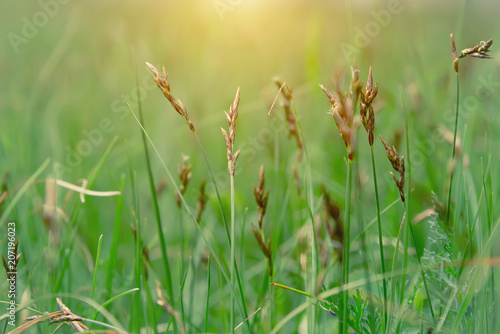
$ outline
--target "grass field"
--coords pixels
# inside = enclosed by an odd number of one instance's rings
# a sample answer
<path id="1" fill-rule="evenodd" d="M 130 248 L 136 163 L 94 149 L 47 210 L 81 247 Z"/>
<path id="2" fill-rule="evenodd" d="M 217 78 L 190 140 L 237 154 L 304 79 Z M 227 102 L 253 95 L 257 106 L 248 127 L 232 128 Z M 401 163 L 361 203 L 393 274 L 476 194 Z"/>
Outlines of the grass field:
<path id="1" fill-rule="evenodd" d="M 499 333 L 499 209 L 496 205 L 499 191 L 500 99 L 499 4 L 495 1 L 293 1 L 190 0 L 186 1 L 96 1 L 44 0 L 29 3 L 6 0 L 0 6 L 0 72 L 0 248 L 6 272 L 0 283 L 0 333 L 233 333 Z M 455 71 L 449 34 L 453 32 L 458 56 L 465 49 Z"/>

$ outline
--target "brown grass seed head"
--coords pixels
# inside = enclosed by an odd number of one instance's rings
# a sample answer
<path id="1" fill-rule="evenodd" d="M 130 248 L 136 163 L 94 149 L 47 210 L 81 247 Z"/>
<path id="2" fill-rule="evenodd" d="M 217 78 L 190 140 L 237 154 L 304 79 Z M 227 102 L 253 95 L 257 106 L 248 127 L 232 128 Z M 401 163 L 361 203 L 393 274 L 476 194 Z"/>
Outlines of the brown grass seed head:
<path id="1" fill-rule="evenodd" d="M 12 261 L 7 262 L 7 261 L 2 253 L 2 262 L 7 275 L 8 279 L 10 279 L 15 276 L 15 272 L 17 272 L 17 269 L 20 258 L 22 254 L 22 253 L 17 254 L 18 250 L 19 241 L 16 237 L 16 239 L 14 243 L 13 256 L 14 254 L 14 260 Z M 10 264 L 13 262 L 13 265 Z"/>
<path id="2" fill-rule="evenodd" d="M 376 96 L 378 92 L 378 84 L 375 82 L 373 85 L 372 69 L 370 65 L 368 79 L 366 85 L 364 94 L 361 94 L 360 105 L 360 110 L 361 120 L 363 125 L 368 133 L 368 137 L 369 145 L 373 147 L 374 137 L 374 116 L 373 101 Z"/>
<path id="3" fill-rule="evenodd" d="M 207 197 L 205 193 L 205 189 L 206 181 L 205 179 L 202 179 L 201 184 L 200 182 L 199 195 L 197 205 L 196 218 L 196 220 L 198 223 L 204 210 L 206 206 L 207 201 Z"/>
<path id="4" fill-rule="evenodd" d="M 259 227 L 262 231 L 262 226 L 263 218 L 265 214 L 267 206 L 269 194 L 269 189 L 264 193 L 265 178 L 264 173 L 264 167 L 265 166 L 261 165 L 259 173 L 259 181 L 257 187 L 253 186 L 253 190 L 255 199 L 257 203 L 258 209 L 258 221 Z"/>
<path id="5" fill-rule="evenodd" d="M 362 93 L 363 86 L 363 82 L 359 80 L 359 69 L 358 69 L 355 61 L 353 61 L 353 65 L 351 69 L 352 75 L 349 90 L 350 94 L 353 98 L 354 105 L 358 100 L 359 98 Z"/>
<path id="6" fill-rule="evenodd" d="M 191 168 L 192 170 L 192 165 L 187 165 L 187 161 L 189 160 L 189 156 L 183 156 L 183 160 L 182 165 L 178 164 L 178 173 L 180 181 L 179 190 L 181 195 L 184 195 L 192 175 Z M 175 190 L 175 199 L 178 207 L 181 208 L 182 205 L 179 193 Z"/>
<path id="7" fill-rule="evenodd" d="M 252 231 L 258 243 L 259 247 L 268 261 L 269 273 L 271 277 L 273 273 L 272 266 L 273 268 L 272 261 L 272 254 L 271 249 L 270 238 L 267 239 L 267 244 L 264 240 L 263 237 L 262 232 L 257 229 L 254 225 L 255 224 L 251 224 Z"/>
<path id="8" fill-rule="evenodd" d="M 221 129 L 226 143 L 228 163 L 228 171 L 233 177 L 235 173 L 235 167 L 236 161 L 241 151 L 239 150 L 233 154 L 233 149 L 235 138 L 235 122 L 238 115 L 238 109 L 240 98 L 240 88 L 238 87 L 235 98 L 233 103 L 230 107 L 229 113 L 225 112 L 226 117 L 228 124 L 229 135 L 221 126 Z"/>
<path id="9" fill-rule="evenodd" d="M 288 125 L 289 134 L 288 132 L 288 138 L 294 137 L 296 141 L 297 145 L 299 149 L 299 155 L 298 160 L 300 161 L 302 157 L 303 149 L 303 142 L 298 131 L 297 121 L 295 115 L 292 111 L 291 107 L 292 95 L 292 90 L 288 86 L 285 81 L 283 84 L 279 79 L 275 78 L 274 81 L 280 89 L 281 92 L 284 98 L 282 104 L 285 114 L 286 121 Z"/>
<path id="10" fill-rule="evenodd" d="M 465 57 L 471 57 L 487 59 L 494 59 L 488 53 L 493 42 L 492 38 L 486 41 L 482 41 L 474 47 L 464 49 L 457 55 L 453 32 L 450 36 L 451 42 L 451 50 L 453 62 L 456 73 L 458 73 L 458 60 Z"/>
<path id="11" fill-rule="evenodd" d="M 329 112 L 333 117 L 337 126 L 339 132 L 342 138 L 347 149 L 350 150 L 351 146 L 352 132 L 350 127 L 346 121 L 346 117 L 345 108 L 341 98 L 337 98 L 332 95 L 322 84 L 320 87 L 325 93 L 330 101 L 332 105 L 330 108 Z"/>
<path id="12" fill-rule="evenodd" d="M 268 238 L 266 243 L 262 227 L 263 219 L 265 214 L 267 206 L 269 194 L 269 190 L 264 191 L 265 181 L 264 171 L 264 167 L 265 166 L 261 165 L 259 173 L 259 179 L 257 187 L 253 186 L 253 191 L 255 199 L 257 203 L 258 213 L 258 222 L 259 230 L 252 223 L 251 225 L 253 233 L 258 243 L 261 250 L 265 256 L 268 260 L 269 268 L 269 273 L 272 277 L 272 256 L 271 249 L 270 238 Z"/>
<path id="13" fill-rule="evenodd" d="M 342 93 L 340 89 L 340 78 L 337 76 L 337 84 L 336 97 L 322 85 L 319 85 L 321 89 L 325 92 L 332 105 L 330 109 L 330 113 L 334 119 L 340 134 L 348 151 L 348 158 L 352 161 L 354 157 L 354 133 L 355 129 L 354 122 L 355 104 L 354 100 L 357 99 L 357 94 L 361 91 L 357 88 L 360 84 L 356 68 L 353 68 L 353 73 L 350 86 L 350 92 L 353 91 L 349 96 L 347 92 Z"/>
<path id="14" fill-rule="evenodd" d="M 399 157 L 397 150 L 394 145 L 390 148 L 382 136 L 380 136 L 382 142 L 386 150 L 387 156 L 392 165 L 393 169 L 399 174 L 399 180 L 391 171 L 391 174 L 398 188 L 401 199 L 404 204 L 405 201 L 404 191 L 405 175 L 405 170 L 404 157 Z"/>
<path id="15" fill-rule="evenodd" d="M 340 262 L 342 263 L 342 251 L 344 236 L 344 224 L 341 217 L 341 210 L 339 205 L 335 201 L 331 199 L 325 187 L 322 185 L 322 190 L 324 199 L 325 215 L 325 222 L 326 228 L 331 240 L 337 242 L 341 246 L 340 248 L 336 247 L 338 257 Z M 332 218 L 335 224 L 332 228 L 328 220 L 328 216 Z"/>
<path id="16" fill-rule="evenodd" d="M 183 118 L 188 125 L 191 131 L 195 132 L 194 125 L 190 119 L 186 109 L 180 100 L 176 99 L 171 93 L 170 86 L 166 72 L 165 67 L 163 67 L 163 74 L 161 74 L 151 63 L 145 62 L 149 68 L 153 73 L 155 82 L 172 106 Z"/>

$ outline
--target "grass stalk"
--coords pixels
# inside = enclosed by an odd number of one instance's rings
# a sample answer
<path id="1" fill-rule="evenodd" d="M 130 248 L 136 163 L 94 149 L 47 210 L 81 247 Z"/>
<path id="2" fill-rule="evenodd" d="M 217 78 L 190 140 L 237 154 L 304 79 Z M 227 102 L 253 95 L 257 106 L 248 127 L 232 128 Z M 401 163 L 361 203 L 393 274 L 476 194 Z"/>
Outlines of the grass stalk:
<path id="1" fill-rule="evenodd" d="M 456 73 L 456 110 L 455 117 L 454 134 L 452 148 L 452 152 L 450 162 L 452 165 L 455 158 L 456 150 L 456 142 L 458 125 L 459 109 L 459 91 L 460 93 L 459 77 L 458 70 Z M 450 172 L 450 179 L 448 192 L 447 209 L 447 223 L 450 224 L 451 199 L 453 182 L 454 174 L 454 168 L 452 168 Z"/>
<path id="2" fill-rule="evenodd" d="M 186 109 L 180 100 L 175 99 L 172 95 L 170 89 L 170 83 L 169 83 L 165 68 L 163 68 L 163 76 L 153 65 L 146 63 L 147 65 L 153 73 L 155 82 L 177 113 L 181 115 L 184 120 L 195 137 L 198 144 L 202 152 L 210 174 L 217 196 L 219 207 L 226 232 L 228 242 L 231 244 L 231 238 L 222 203 L 218 187 L 212 170 L 209 163 L 207 155 L 196 132 L 194 125 L 189 117 Z M 248 316 L 242 285 L 236 263 L 233 263 L 235 270 L 236 277 L 238 282 L 238 287 L 244 316 L 245 320 Z M 199 228 L 196 217 L 188 210 L 193 219 L 196 223 L 198 228 Z M 218 257 L 215 257 L 216 262 L 219 264 Z M 182 196 L 180 196 L 184 205 L 185 203 Z M 239 87 L 237 93 L 239 101 Z M 249 326 L 245 327 L 249 330 Z M 234 104 L 233 107 L 237 107 Z M 199 229 L 200 233 L 201 229 Z"/>
<path id="3" fill-rule="evenodd" d="M 114 276 L 116 267 L 116 263 L 118 251 L 118 247 L 120 243 L 120 232 L 122 219 L 123 197 L 123 192 L 126 180 L 126 176 L 122 174 L 120 185 L 120 192 L 122 195 L 118 196 L 115 217 L 113 233 L 113 238 L 109 258 L 109 264 L 107 268 L 106 281 L 106 295 L 108 299 L 112 295 Z"/>
<path id="4" fill-rule="evenodd" d="M 193 212 L 190 208 L 182 194 L 180 194 L 179 197 L 189 216 L 193 221 L 195 227 L 199 233 L 206 245 L 211 254 L 216 262 L 218 268 L 222 274 L 225 280 L 230 283 L 230 276 L 227 271 L 226 271 L 222 261 L 215 251 L 209 240 L 207 236 L 203 231 L 197 221 Z M 145 135 L 152 148 L 159 160 L 161 164 L 163 169 L 167 175 L 173 186 L 175 191 L 180 192 L 178 187 L 172 174 L 168 168 L 164 159 L 163 159 L 156 146 L 140 122 L 140 121 L 129 105 L 129 109 L 139 126 Z M 240 295 L 241 293 L 240 303 L 237 304 L 242 314 L 246 314 L 245 301 L 243 297 L 243 291 L 240 285 Z M 248 322 L 245 321 L 245 329 L 250 333 L 250 328 Z M 230 287 L 236 291 L 235 285 Z M 238 279 L 238 275 L 236 278 Z"/>
<path id="5" fill-rule="evenodd" d="M 398 250 L 402 232 L 404 227 L 404 223 L 407 215 L 403 215 L 403 216 L 398 233 L 396 241 L 396 243 L 392 260 L 392 267 L 391 272 L 393 275 L 396 271 L 396 266 Z M 396 305 L 394 303 L 395 292 L 396 288 L 396 283 L 395 276 L 393 276 L 391 280 L 391 291 L 389 299 L 392 305 Z M 386 329 L 387 333 L 391 333 L 392 321 L 392 316 L 388 319 L 388 323 L 386 325 Z M 394 308 L 395 307 L 391 307 L 391 312 Z"/>
<path id="6" fill-rule="evenodd" d="M 142 270 L 144 279 L 142 280 L 146 294 L 147 307 L 143 310 L 147 313 L 143 315 L 144 319 L 151 321 L 150 327 L 152 327 L 154 334 L 158 334 L 156 314 L 155 311 L 155 303 L 152 296 L 148 278 L 148 274 L 146 265 L 144 265 Z M 169 319 L 172 320 L 173 316 Z M 147 327 L 149 327 L 147 323 Z"/>
<path id="7" fill-rule="evenodd" d="M 318 255 L 316 236 L 314 224 L 313 199 L 313 190 L 310 163 L 307 147 L 301 125 L 299 121 L 296 109 L 292 95 L 290 93 L 290 99 L 295 118 L 303 145 L 305 157 L 306 171 L 306 179 L 308 211 L 311 221 L 311 263 L 312 271 L 311 269 L 310 292 L 315 295 L 317 273 Z M 308 315 L 309 333 L 314 334 L 315 330 L 315 308 L 309 308 Z M 287 91 L 288 87 L 286 87 Z"/>
<path id="8" fill-rule="evenodd" d="M 271 286 L 279 287 L 280 288 L 294 292 L 300 294 L 309 298 L 316 301 L 321 302 L 325 302 L 327 301 L 317 298 L 317 297 L 306 292 L 292 287 L 277 283 L 271 283 Z"/>
<path id="9" fill-rule="evenodd" d="M 405 180 L 405 166 L 404 157 L 400 157 L 394 145 L 390 148 L 381 135 L 382 142 L 386 150 L 387 156 L 392 165 L 393 169 L 399 174 L 399 178 L 397 177 L 391 172 L 395 182 L 399 190 L 400 198 L 405 210 L 405 217 L 407 212 L 407 204 L 405 198 L 404 188 Z M 436 320 L 432 305 L 426 278 L 424 273 L 424 269 L 421 262 L 421 256 L 416 237 L 411 222 L 407 220 L 407 229 L 409 229 L 415 249 L 420 271 L 421 273 L 428 302 L 433 321 L 434 327 L 436 324 Z M 401 295 L 403 295 L 405 290 L 404 287 L 404 281 L 402 281 Z M 404 246 L 406 253 L 409 246 L 408 241 Z M 405 263 L 403 269 L 403 274 L 408 270 Z M 403 297 L 400 298 L 402 301 Z"/>
<path id="10" fill-rule="evenodd" d="M 221 212 L 221 216 L 226 233 L 228 242 L 231 247 L 231 238 L 228 225 L 223 208 L 222 202 L 218 186 L 205 150 L 196 132 L 193 133 L 204 158 L 206 164 L 215 190 L 219 208 Z M 238 285 L 239 294 L 243 304 L 243 309 L 245 320 L 248 316 L 247 309 L 240 277 L 238 267 L 236 263 L 234 263 L 235 274 L 237 279 Z"/>
<path id="11" fill-rule="evenodd" d="M 378 230 L 379 246 L 380 257 L 382 274 L 385 274 L 385 261 L 382 230 L 380 206 L 377 177 L 375 163 L 374 153 L 373 149 L 373 145 L 371 145 L 370 148 L 374 185 L 375 197 L 376 201 L 377 219 Z M 385 329 L 387 324 L 387 306 L 388 302 L 387 289 L 387 283 L 386 279 L 382 279 L 383 289 L 383 296 L 384 300 L 383 304 L 384 310 L 384 314 L 382 326 L 382 332 L 385 333 Z"/>
<path id="12" fill-rule="evenodd" d="M 453 180 L 454 173 L 456 165 L 455 161 L 454 161 L 456 153 L 456 143 L 458 126 L 460 86 L 459 83 L 459 59 L 467 57 L 473 57 L 481 59 L 493 59 L 488 53 L 493 42 L 492 38 L 486 41 L 482 41 L 473 47 L 464 49 L 459 53 L 457 53 L 453 32 L 450 36 L 451 42 L 451 52 L 453 60 L 454 69 L 456 74 L 456 107 L 455 120 L 454 135 L 453 139 L 451 161 L 450 182 L 448 195 L 447 212 L 447 223 L 450 223 L 451 199 Z M 452 225 L 453 229 L 455 227 L 453 223 Z"/>
<path id="13" fill-rule="evenodd" d="M 349 283 L 349 270 L 350 236 L 351 221 L 350 217 L 351 203 L 352 173 L 352 160 L 348 158 L 347 175 L 346 186 L 345 209 L 346 221 L 344 233 L 343 250 L 342 278 L 342 285 L 346 287 Z M 348 298 L 349 296 L 348 289 L 344 289 L 342 292 L 343 298 L 342 297 L 343 305 L 342 334 L 347 334 L 348 324 L 347 320 L 349 312 L 348 305 Z"/>
<path id="14" fill-rule="evenodd" d="M 97 276 L 99 261 L 100 257 L 101 249 L 103 234 L 101 234 L 98 240 L 98 244 L 96 258 L 94 268 L 94 272 L 92 284 L 91 294 L 91 298 L 92 302 L 94 300 L 95 288 L 97 280 Z M 91 305 L 90 311 L 90 315 L 92 315 L 92 307 Z"/>
<path id="15" fill-rule="evenodd" d="M 230 178 L 231 206 L 231 226 L 230 231 L 231 235 L 230 240 L 231 240 L 230 255 L 230 262 L 231 260 L 230 268 L 230 272 L 231 284 L 234 288 L 235 284 L 235 225 L 235 205 L 234 201 L 235 197 L 234 190 L 234 175 L 230 173 Z M 235 297 L 234 292 L 231 295 L 230 323 L 231 333 L 234 333 L 235 322 L 234 315 Z"/>
<path id="16" fill-rule="evenodd" d="M 405 207 L 406 219 L 408 222 L 404 227 L 404 238 L 403 267 L 403 271 L 401 279 L 400 304 L 402 304 L 404 299 L 404 294 L 406 283 L 408 260 L 409 232 L 407 225 L 411 224 L 411 219 L 409 215 L 410 198 L 411 186 L 411 169 L 410 150 L 409 139 L 408 116 L 402 86 L 400 86 L 400 90 L 402 101 L 404 114 L 405 126 L 405 130 L 407 158 L 406 168 L 408 172 L 406 178 L 407 182 L 407 190 L 405 200 Z"/>
<path id="17" fill-rule="evenodd" d="M 210 175 L 215 190 L 219 208 L 220 208 L 222 220 L 224 225 L 229 245 L 231 246 L 232 242 L 231 236 L 229 231 L 229 227 L 227 222 L 223 208 L 222 202 L 218 186 L 205 150 L 196 132 L 193 133 L 202 153 Z M 242 303 L 245 320 L 248 316 L 248 313 L 245 300 L 243 291 L 243 287 L 241 283 L 241 279 L 239 273 L 238 267 L 236 262 L 234 262 L 234 266 L 236 278 L 238 283 L 238 289 Z"/>
<path id="18" fill-rule="evenodd" d="M 204 328 L 204 332 L 207 333 L 208 331 L 208 319 L 209 315 L 210 295 L 210 282 L 211 277 L 210 264 L 210 257 L 208 257 L 207 260 L 207 295 L 206 304 L 205 315 Z"/>
<path id="19" fill-rule="evenodd" d="M 173 285 L 172 281 L 171 272 L 167 251 L 165 238 L 163 232 L 161 216 L 158 202 L 154 180 L 146 137 L 144 131 L 141 131 L 141 136 L 143 144 L 148 180 L 153 203 L 160 246 L 162 260 L 166 282 L 166 290 L 171 303 L 174 301 Z M 136 75 L 138 102 L 139 119 L 142 126 L 144 127 L 144 121 L 143 117 L 139 86 L 138 80 Z M 174 324 L 174 331 L 177 332 L 176 327 Z"/>
<path id="20" fill-rule="evenodd" d="M 142 262 L 141 245 L 141 227 L 139 219 L 139 209 L 140 207 L 138 202 L 136 178 L 136 172 L 132 170 L 129 159 L 129 169 L 131 186 L 132 200 L 132 205 L 133 226 L 136 232 L 136 236 L 134 240 L 134 274 L 135 284 L 137 288 L 142 288 L 141 279 L 141 266 Z M 132 314 L 130 327 L 133 328 L 133 332 L 138 333 L 141 327 L 141 319 L 143 319 L 141 312 L 141 293 L 136 293 L 134 297 L 133 303 L 131 304 Z"/>

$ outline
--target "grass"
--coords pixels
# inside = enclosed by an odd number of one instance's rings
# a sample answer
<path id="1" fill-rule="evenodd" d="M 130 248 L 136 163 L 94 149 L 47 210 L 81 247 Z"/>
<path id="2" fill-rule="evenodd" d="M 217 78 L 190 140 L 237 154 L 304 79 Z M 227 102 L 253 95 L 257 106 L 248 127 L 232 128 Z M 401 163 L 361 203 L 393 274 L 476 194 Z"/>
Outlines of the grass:
<path id="1" fill-rule="evenodd" d="M 240 4 L 227 10 L 222 21 L 209 4 L 199 4 L 186 13 L 186 4 L 135 5 L 67 4 L 15 54 L 8 43 L 0 60 L 8 84 L 0 92 L 0 227 L 7 234 L 7 224 L 14 221 L 18 243 L 16 266 L 16 328 L 10 325 L 8 280 L 0 281 L 0 333 L 61 333 L 84 330 L 135 333 L 328 333 L 440 333 L 499 332 L 498 259 L 499 210 L 495 205 L 500 188 L 497 172 L 500 160 L 494 149 L 499 142 L 498 51 L 480 39 L 497 38 L 495 3 L 467 4 L 444 3 L 445 8 L 405 4 L 361 51 L 345 58 L 338 46 L 343 42 L 357 43 L 368 22 L 380 22 L 372 15 L 386 9 L 382 3 L 371 3 L 362 8 L 350 1 L 337 5 L 291 3 L 287 5 Z M 479 48 L 455 54 L 450 62 L 448 35 L 453 29 L 460 49 L 478 44 Z M 20 32 L 22 21 L 15 14 L 1 21 L 5 31 Z M 41 8 L 36 4 L 8 4 L 29 19 Z M 462 59 L 489 50 L 493 60 Z M 0 244 L 9 273 L 9 241 Z M 166 66 L 165 74 L 144 65 L 145 61 Z M 375 138 L 381 134 L 395 149 L 390 151 Z M 476 22 L 465 33 L 455 22 Z M 348 21 L 332 18 L 333 13 L 346 13 Z M 82 19 L 95 12 L 94 24 Z M 460 76 L 453 69 L 460 57 Z M 287 82 L 272 79 L 277 72 Z M 180 166 L 179 179 L 171 171 Z M 230 104 L 226 121 L 222 112 Z M 129 29 L 138 30 L 137 40 Z"/>

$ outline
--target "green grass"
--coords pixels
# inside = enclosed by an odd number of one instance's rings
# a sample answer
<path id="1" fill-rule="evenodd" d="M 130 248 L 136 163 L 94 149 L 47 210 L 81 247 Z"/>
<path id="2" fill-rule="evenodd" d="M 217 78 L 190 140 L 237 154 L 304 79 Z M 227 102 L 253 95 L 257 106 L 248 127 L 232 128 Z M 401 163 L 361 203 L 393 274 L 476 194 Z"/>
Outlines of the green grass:
<path id="1" fill-rule="evenodd" d="M 229 6 L 221 19 L 212 2 L 96 2 L 59 4 L 57 12 L 15 53 L 7 37 L 0 40 L 2 79 L 0 94 L 0 234 L 0 253 L 8 258 L 7 223 L 14 221 L 21 255 L 17 270 L 16 301 L 16 326 L 24 317 L 59 311 L 57 296 L 90 329 L 135 333 L 340 333 L 427 333 L 430 328 L 439 333 L 495 333 L 500 332 L 498 279 L 500 258 L 498 202 L 500 157 L 495 151 L 500 143 L 499 93 L 498 6 L 494 1 L 428 4 L 401 1 L 401 10 L 357 53 L 345 58 L 339 45 L 359 41 L 359 32 L 388 6 L 380 1 L 358 2 L 248 2 Z M 347 163 L 345 147 L 318 82 L 335 92 L 335 71 L 343 73 L 341 91 L 347 91 L 353 57 L 365 81 L 370 65 L 380 89 L 375 100 L 375 137 L 381 135 L 406 158 L 405 206 L 401 204 L 384 148 L 377 139 L 371 148 L 359 123 L 354 161 Z M 232 103 L 236 87 L 242 87 L 234 150 L 241 150 L 234 179 L 228 175 L 226 149 L 219 127 L 227 127 L 223 112 Z M 260 235 L 270 237 L 271 262 L 262 252 L 250 228 L 257 223 L 258 211 L 252 189 L 263 163 L 270 198 Z M 272 78 L 277 74 L 293 91 L 292 105 L 305 149 L 301 162 L 295 138 L 289 138 L 280 95 L 270 115 L 266 115 L 278 91 Z M 167 69 L 173 95 L 182 101 L 197 131 L 193 135 L 156 86 L 145 61 Z M 3 3 L 0 22 L 6 37 L 9 32 L 21 33 L 25 16 L 29 21 L 41 8 L 38 3 Z M 459 78 L 451 65 L 449 33 L 454 31 L 458 51 L 493 37 L 492 60 L 461 59 Z M 338 206 L 345 229 L 344 249 L 331 239 L 324 220 L 333 226 L 337 223 L 324 212 L 324 190 Z M 187 154 L 193 176 L 178 208 L 174 197 L 180 183 L 173 172 Z M 7 278 L 0 274 L 0 332 L 10 333 Z M 82 204 L 80 194 L 56 184 L 52 194 L 49 177 L 98 192 L 119 191 L 120 196 L 86 196 Z M 206 179 L 207 205 L 199 220 L 195 218 L 200 180 Z M 53 333 L 57 326 L 44 321 L 30 326 L 26 333 Z M 448 170 L 451 149 L 456 162 L 453 174 Z M 55 216 L 49 216 L 51 195 L 55 197 Z M 58 333 L 73 332 L 67 324 Z M 344 263 L 340 263 L 338 253 L 344 251 Z"/>

